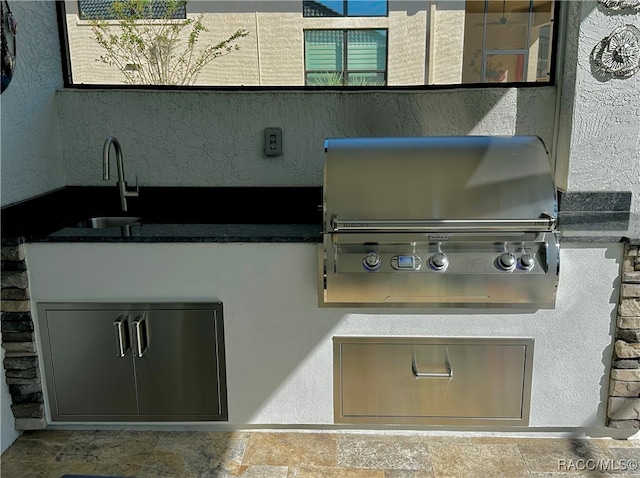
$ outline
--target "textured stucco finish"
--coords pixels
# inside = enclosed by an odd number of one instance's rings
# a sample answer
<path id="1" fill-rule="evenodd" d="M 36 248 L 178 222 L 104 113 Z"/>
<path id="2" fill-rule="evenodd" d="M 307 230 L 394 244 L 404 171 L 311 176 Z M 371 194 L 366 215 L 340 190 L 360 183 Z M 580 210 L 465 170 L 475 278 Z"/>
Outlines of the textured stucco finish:
<path id="1" fill-rule="evenodd" d="M 54 92 L 63 85 L 55 6 L 55 2 L 45 1 L 11 2 L 12 11 L 18 24 L 16 68 L 12 82 L 1 97 L 1 205 L 5 205 L 31 197 L 65 185 L 63 165 Z"/>
<path id="2" fill-rule="evenodd" d="M 77 244 L 32 243 L 25 248 L 30 274 L 30 291 L 34 301 L 177 301 L 197 301 L 217 299 L 223 301 L 230 426 L 257 424 L 333 424 L 333 376 L 332 336 L 346 335 L 403 336 L 533 337 L 535 341 L 530 428 L 579 427 L 604 429 L 609 367 L 613 350 L 612 326 L 619 289 L 618 277 L 623 245 L 589 247 L 585 244 L 561 248 L 561 268 L 556 309 L 532 312 L 501 310 L 464 310 L 320 308 L 317 304 L 317 248 L 315 244 Z"/>
<path id="3" fill-rule="evenodd" d="M 460 0 L 435 1 L 431 10 L 431 34 L 429 54 L 429 84 L 455 84 L 460 83 L 462 78 L 465 25 L 465 2 Z"/>
<path id="4" fill-rule="evenodd" d="M 495 134 L 499 135 L 536 134 L 548 142 L 552 139 L 554 88 L 538 88 L 465 90 L 399 93 L 381 92 L 360 93 L 258 92 L 182 92 L 94 90 L 88 91 L 65 90 L 57 93 L 67 181 L 68 185 L 105 185 L 102 176 L 102 145 L 108 135 L 115 135 L 122 144 L 127 177 L 131 180 L 137 173 L 141 186 L 321 186 L 323 170 L 323 142 L 326 137 Z M 273 126 L 283 129 L 283 156 L 268 159 L 263 153 L 263 128 Z"/>
<path id="5" fill-rule="evenodd" d="M 592 49 L 616 28 L 629 23 L 640 27 L 640 14 L 612 14 L 595 1 L 579 2 L 580 25 L 575 78 L 575 95 L 573 105 L 568 174 L 568 190 L 610 190 L 633 191 L 632 210 L 640 212 L 640 73 L 628 79 L 612 79 L 600 82 L 592 73 L 592 66 L 589 59 Z"/>

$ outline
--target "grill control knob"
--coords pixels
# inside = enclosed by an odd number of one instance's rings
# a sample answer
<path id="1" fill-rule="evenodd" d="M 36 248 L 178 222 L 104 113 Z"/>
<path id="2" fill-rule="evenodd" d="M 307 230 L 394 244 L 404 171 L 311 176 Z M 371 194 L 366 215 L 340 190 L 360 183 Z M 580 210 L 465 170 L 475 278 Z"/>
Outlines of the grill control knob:
<path id="1" fill-rule="evenodd" d="M 519 258 L 520 267 L 525 270 L 529 270 L 533 268 L 535 261 L 533 255 L 526 253 Z"/>
<path id="2" fill-rule="evenodd" d="M 516 259 L 514 255 L 510 253 L 506 252 L 499 256 L 498 261 L 498 265 L 503 269 L 508 271 L 513 270 L 516 264 Z"/>
<path id="3" fill-rule="evenodd" d="M 439 271 L 445 270 L 449 263 L 448 258 L 443 252 L 438 252 L 430 257 L 429 262 L 431 267 L 436 270 Z"/>
<path id="4" fill-rule="evenodd" d="M 380 268 L 381 264 L 381 259 L 378 253 L 374 252 L 370 252 L 363 258 L 363 264 L 364 268 L 370 271 L 374 271 Z"/>

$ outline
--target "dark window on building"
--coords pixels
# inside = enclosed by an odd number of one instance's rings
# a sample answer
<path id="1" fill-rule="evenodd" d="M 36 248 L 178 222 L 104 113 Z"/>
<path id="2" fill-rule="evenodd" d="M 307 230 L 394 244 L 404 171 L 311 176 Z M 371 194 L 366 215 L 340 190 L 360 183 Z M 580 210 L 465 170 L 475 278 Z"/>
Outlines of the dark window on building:
<path id="1" fill-rule="evenodd" d="M 354 17 L 359 16 L 363 17 L 380 16 L 387 16 L 388 12 L 388 0 L 304 0 L 303 5 L 303 16 L 308 17 L 336 17 L 345 16 Z"/>
<path id="2" fill-rule="evenodd" d="M 113 6 L 116 1 L 112 0 L 78 0 L 78 10 L 80 19 L 85 20 L 117 20 L 118 18 Z M 155 18 L 159 19 L 163 18 L 182 19 L 186 19 L 186 8 L 184 2 L 180 2 L 161 0 L 148 0 L 144 13 L 146 18 Z M 129 14 L 135 13 L 130 10 Z"/>
<path id="3" fill-rule="evenodd" d="M 307 86 L 386 86 L 387 47 L 387 29 L 371 30 L 359 30 L 308 30 L 304 31 L 305 39 L 305 81 Z"/>

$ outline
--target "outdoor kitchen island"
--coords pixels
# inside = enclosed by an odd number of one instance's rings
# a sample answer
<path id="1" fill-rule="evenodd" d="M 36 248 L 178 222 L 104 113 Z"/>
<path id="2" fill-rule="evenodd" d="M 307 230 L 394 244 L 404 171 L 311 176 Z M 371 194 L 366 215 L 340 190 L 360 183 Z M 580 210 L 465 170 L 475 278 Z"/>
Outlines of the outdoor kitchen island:
<path id="1" fill-rule="evenodd" d="M 231 242 L 208 235 L 199 239 L 162 236 L 159 225 L 153 235 L 120 237 L 105 233 L 60 232 L 40 237 L 33 236 L 22 246 L 28 268 L 31 303 L 52 302 L 222 302 L 224 309 L 224 328 L 228 422 L 167 422 L 161 427 L 219 429 L 253 427 L 297 427 L 314 428 L 335 425 L 333 399 L 333 337 L 499 338 L 534 339 L 530 410 L 527 427 L 432 426 L 438 430 L 574 432 L 610 436 L 629 436 L 634 430 L 606 428 L 606 418 L 624 242 L 638 243 L 639 236 L 629 237 L 635 225 L 633 216 L 626 231 L 592 231 L 589 238 L 579 229 L 561 241 L 561 267 L 555 308 L 541 310 L 402 308 L 324 308 L 318 306 L 317 273 L 319 236 L 309 237 L 310 225 L 290 226 L 300 234 L 278 235 L 271 241 L 258 231 L 269 229 L 269 224 L 244 226 L 244 240 L 237 232 Z M 90 422 L 94 426 L 126 428 L 136 421 L 116 423 L 106 421 Z M 42 349 L 39 319 L 33 310 L 39 353 Z M 49 427 L 78 427 L 85 423 L 49 422 Z M 403 429 L 415 428 L 411 425 L 399 426 Z"/>

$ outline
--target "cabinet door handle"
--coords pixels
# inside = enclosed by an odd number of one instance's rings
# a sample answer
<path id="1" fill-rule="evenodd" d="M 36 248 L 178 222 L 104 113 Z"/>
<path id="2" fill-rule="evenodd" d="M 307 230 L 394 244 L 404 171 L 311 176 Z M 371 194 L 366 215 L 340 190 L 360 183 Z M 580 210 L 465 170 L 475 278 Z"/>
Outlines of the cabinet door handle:
<path id="1" fill-rule="evenodd" d="M 129 347 L 128 333 L 127 320 L 127 316 L 121 315 L 114 321 L 114 325 L 116 338 L 116 357 L 125 357 L 127 351 Z"/>
<path id="2" fill-rule="evenodd" d="M 415 352 L 414 351 L 411 368 L 413 375 L 415 379 L 444 379 L 453 380 L 453 370 L 450 364 L 448 352 L 447 348 L 445 346 L 445 364 L 446 372 L 419 372 L 416 359 Z"/>
<path id="3" fill-rule="evenodd" d="M 133 322 L 133 326 L 135 335 L 135 355 L 139 358 L 143 357 L 143 355 L 147 349 L 148 345 L 148 337 L 146 327 L 146 318 L 143 314 L 135 318 Z"/>

